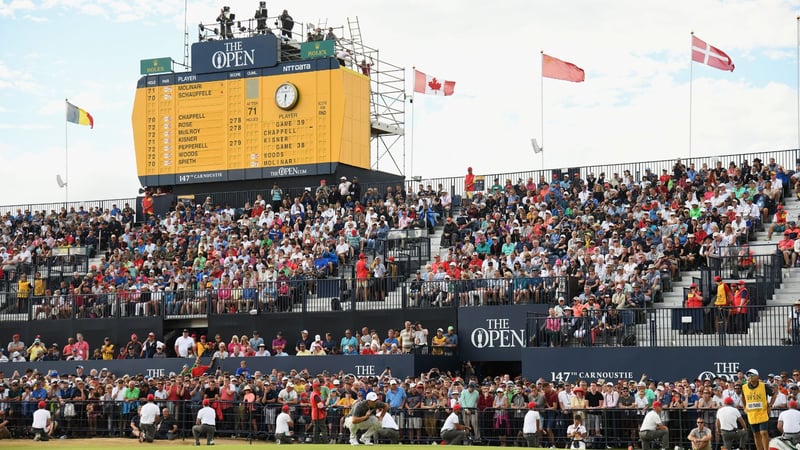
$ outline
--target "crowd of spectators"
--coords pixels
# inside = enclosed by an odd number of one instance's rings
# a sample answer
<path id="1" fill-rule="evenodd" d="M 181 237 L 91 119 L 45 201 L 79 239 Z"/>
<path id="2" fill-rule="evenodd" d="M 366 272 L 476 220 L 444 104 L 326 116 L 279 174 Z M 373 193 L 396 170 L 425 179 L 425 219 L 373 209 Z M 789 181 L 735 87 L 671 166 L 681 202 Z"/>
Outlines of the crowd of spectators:
<path id="1" fill-rule="evenodd" d="M 152 400 L 167 419 L 161 439 L 175 438 L 188 431 L 202 402 L 207 399 L 217 415 L 217 434 L 274 438 L 277 412 L 285 405 L 294 419 L 294 435 L 301 440 L 309 437 L 311 423 L 309 398 L 312 386 L 318 383 L 326 411 L 325 424 L 331 441 L 347 442 L 342 422 L 354 404 L 373 392 L 386 404 L 398 427 L 396 438 L 405 443 L 439 442 L 439 429 L 452 409 L 460 413 L 460 422 L 469 426 L 473 441 L 505 445 L 565 446 L 568 426 L 576 417 L 586 427 L 586 435 L 617 447 L 636 444 L 643 416 L 658 404 L 661 420 L 670 427 L 668 443 L 683 444 L 696 419 L 713 425 L 717 409 L 727 405 L 743 410 L 742 384 L 748 381 L 743 373 L 724 378 L 659 381 L 642 376 L 640 380 L 584 379 L 553 381 L 512 376 L 482 376 L 466 365 L 461 372 L 441 372 L 437 369 L 405 378 L 394 377 L 389 369 L 376 376 L 358 377 L 341 373 L 309 374 L 307 370 L 276 371 L 249 370 L 244 361 L 235 373 L 227 373 L 198 363 L 162 377 L 116 374 L 106 368 L 85 373 L 79 365 L 75 373 L 39 373 L 30 369 L 7 374 L 0 370 L 0 427 L 10 433 L 1 437 L 29 437 L 31 418 L 41 401 L 52 414 L 55 422 L 48 437 L 122 436 L 139 437 L 138 407 Z M 798 400 L 800 369 L 762 377 L 770 391 L 770 431 L 776 434 L 778 414 Z M 534 427 L 535 440 L 531 443 L 522 430 L 530 425 L 524 418 L 531 409 L 540 416 Z"/>
<path id="2" fill-rule="evenodd" d="M 408 191 L 401 185 L 362 189 L 357 177 L 330 185 L 326 182 L 291 196 L 278 185 L 244 205 L 217 205 L 210 197 L 200 204 L 178 203 L 172 211 L 158 217 L 147 206 L 143 223 L 136 224 L 132 206 L 53 211 L 19 211 L 3 216 L 0 237 L 0 263 L 21 308 L 31 298 L 34 318 L 67 317 L 102 317 L 118 313 L 132 315 L 176 314 L 245 312 L 257 308 L 282 311 L 291 307 L 290 295 L 316 295 L 314 279 L 346 275 L 355 265 L 357 282 L 354 289 L 357 300 L 385 298 L 388 288 L 365 289 L 366 282 L 404 276 L 393 262 L 370 257 L 392 230 L 443 227 L 444 254 L 435 256 L 406 287 L 413 306 L 460 304 L 553 303 L 567 287 L 562 277 L 568 276 L 580 292 L 588 285 L 590 296 L 600 301 L 621 285 L 626 298 L 617 305 L 643 306 L 659 299 L 662 279 L 676 276 L 680 269 L 694 269 L 708 264 L 709 258 L 738 255 L 755 230 L 769 223 L 770 232 L 787 232 L 793 246 L 800 227 L 780 209 L 784 188 L 798 179 L 770 160 L 767 164 L 757 159 L 749 163 L 695 167 L 677 160 L 672 171 L 658 175 L 647 169 L 638 180 L 629 173 L 575 175 L 568 179 L 495 180 L 485 191 L 474 192 L 468 183 L 457 214 L 453 214 L 453 199 L 447 188 L 421 184 Z M 59 246 L 85 246 L 102 257 L 100 263 L 54 287 L 33 269 Z M 787 247 L 787 264 L 797 261 Z M 144 205 L 152 205 L 152 192 L 147 192 Z M 639 284 L 642 295 L 633 294 Z"/>
<path id="3" fill-rule="evenodd" d="M 105 337 L 100 345 L 92 348 L 82 334 L 67 338 L 66 343 L 53 342 L 49 345 L 41 335 L 36 335 L 32 343 L 27 346 L 16 332 L 5 348 L 0 349 L 0 362 L 51 361 L 67 360 L 72 361 L 163 358 L 174 357 L 191 359 L 212 356 L 217 360 L 242 357 L 297 356 L 418 354 L 447 355 L 455 354 L 458 343 L 458 336 L 454 327 L 438 328 L 432 334 L 419 322 L 405 321 L 402 328 L 388 329 L 384 335 L 373 328 L 364 327 L 354 332 L 349 329 L 344 330 L 341 336 L 335 336 L 330 332 L 312 335 L 306 330 L 299 331 L 295 337 L 287 336 L 281 331 L 277 331 L 272 339 L 264 339 L 256 329 L 251 334 L 233 335 L 226 342 L 220 334 L 212 336 L 198 335 L 185 328 L 170 346 L 158 339 L 154 332 L 149 332 L 141 341 L 136 333 L 131 334 L 129 341 L 123 345 Z"/>

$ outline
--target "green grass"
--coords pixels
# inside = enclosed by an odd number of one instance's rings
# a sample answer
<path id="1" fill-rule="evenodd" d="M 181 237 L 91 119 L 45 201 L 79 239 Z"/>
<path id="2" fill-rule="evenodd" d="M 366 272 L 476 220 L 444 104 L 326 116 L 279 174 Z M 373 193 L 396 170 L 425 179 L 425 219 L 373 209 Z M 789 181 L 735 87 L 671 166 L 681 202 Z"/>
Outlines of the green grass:
<path id="1" fill-rule="evenodd" d="M 55 449 L 112 449 L 116 450 L 157 448 L 190 447 L 194 444 L 190 437 L 184 440 L 164 441 L 157 441 L 151 444 L 141 443 L 134 439 L 116 438 L 96 438 L 94 439 L 83 439 L 51 440 L 47 442 L 35 442 L 31 440 L 0 440 L 0 448 L 29 449 L 41 449 L 47 447 Z M 215 450 L 239 449 L 248 448 L 248 441 L 244 439 L 215 439 Z M 335 448 L 350 448 L 350 444 L 292 444 L 304 450 L 321 450 Z M 431 445 L 387 445 L 376 445 L 371 447 L 378 447 L 382 450 L 402 450 L 431 448 Z M 275 442 L 253 441 L 251 446 L 275 446 Z M 369 446 L 359 446 L 362 450 L 366 450 Z M 205 448 L 205 440 L 201 439 L 201 444 Z M 500 447 L 475 447 L 479 448 L 502 448 Z"/>

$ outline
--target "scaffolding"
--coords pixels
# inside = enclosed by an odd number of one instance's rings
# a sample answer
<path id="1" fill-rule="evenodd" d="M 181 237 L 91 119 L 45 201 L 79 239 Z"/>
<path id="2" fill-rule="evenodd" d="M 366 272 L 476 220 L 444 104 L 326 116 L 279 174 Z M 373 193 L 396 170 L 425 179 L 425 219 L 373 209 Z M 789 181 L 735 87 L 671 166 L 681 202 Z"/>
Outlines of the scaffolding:
<path id="1" fill-rule="evenodd" d="M 271 33 L 278 37 L 281 44 L 280 57 L 281 62 L 301 60 L 301 42 L 318 39 L 321 33 L 324 37 L 327 28 L 336 33 L 335 52 L 350 50 L 350 56 L 344 60 L 347 68 L 370 76 L 370 141 L 371 169 L 405 175 L 406 165 L 405 142 L 405 107 L 406 103 L 405 82 L 405 68 L 390 63 L 381 59 L 379 50 L 364 44 L 358 17 L 352 19 L 348 18 L 346 26 L 327 27 L 328 19 L 320 19 L 315 23 L 295 23 L 295 29 L 299 24 L 302 32 L 289 31 L 290 37 L 282 35 L 279 16 L 266 18 L 267 29 L 257 29 L 257 19 L 231 20 L 229 34 L 221 23 L 199 24 L 198 29 L 198 38 L 199 42 L 236 38 L 245 38 L 266 33 Z"/>

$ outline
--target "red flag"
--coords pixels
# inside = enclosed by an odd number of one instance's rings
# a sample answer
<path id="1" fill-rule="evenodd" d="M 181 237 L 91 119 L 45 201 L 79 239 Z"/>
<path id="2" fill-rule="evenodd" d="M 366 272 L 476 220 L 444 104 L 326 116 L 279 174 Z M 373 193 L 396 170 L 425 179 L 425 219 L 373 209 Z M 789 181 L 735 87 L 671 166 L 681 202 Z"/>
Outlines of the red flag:
<path id="1" fill-rule="evenodd" d="M 692 60 L 718 69 L 733 72 L 735 67 L 730 57 L 724 52 L 708 44 L 695 36 L 692 36 Z"/>
<path id="2" fill-rule="evenodd" d="M 435 77 L 426 74 L 415 69 L 415 80 L 414 91 L 420 93 L 426 94 L 450 96 L 454 93 L 455 81 L 440 80 Z"/>
<path id="3" fill-rule="evenodd" d="M 560 60 L 546 54 L 542 54 L 542 76 L 544 77 L 563 80 L 573 82 L 583 82 L 585 78 L 584 70 L 571 63 Z"/>

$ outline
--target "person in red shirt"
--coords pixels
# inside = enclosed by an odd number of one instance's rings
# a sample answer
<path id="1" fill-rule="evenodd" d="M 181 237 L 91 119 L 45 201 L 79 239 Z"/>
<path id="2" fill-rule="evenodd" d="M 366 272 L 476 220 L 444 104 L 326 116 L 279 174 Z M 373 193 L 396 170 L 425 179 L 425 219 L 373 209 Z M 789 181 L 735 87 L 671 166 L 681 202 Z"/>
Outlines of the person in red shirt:
<path id="1" fill-rule="evenodd" d="M 696 283 L 692 283 L 690 287 L 690 291 L 687 295 L 686 303 L 685 304 L 686 308 L 703 308 L 703 302 L 702 293 L 700 292 Z"/>
<path id="2" fill-rule="evenodd" d="M 472 167 L 468 167 L 464 182 L 464 189 L 466 196 L 468 200 L 472 200 L 475 188 L 475 177 Z"/>
<path id="3" fill-rule="evenodd" d="M 154 214 L 153 205 L 153 200 L 152 193 L 148 190 L 142 200 L 142 211 L 147 219 Z"/>
<path id="4" fill-rule="evenodd" d="M 368 294 L 369 269 L 365 253 L 361 253 L 355 267 L 356 271 L 357 286 L 356 289 L 356 301 L 366 301 Z"/>
<path id="5" fill-rule="evenodd" d="M 309 402 L 311 406 L 312 432 L 312 443 L 318 444 L 327 443 L 328 441 L 328 435 L 326 421 L 326 410 L 325 403 L 321 394 L 321 389 L 319 381 L 314 381 L 312 387 L 312 391 L 310 395 Z"/>
<path id="6" fill-rule="evenodd" d="M 791 267 L 796 259 L 796 255 L 794 253 L 794 240 L 791 233 L 787 229 L 784 233 L 784 238 L 778 242 L 778 249 L 783 256 L 784 262 L 784 268 Z M 795 238 L 797 237 L 795 234 Z"/>
<path id="7" fill-rule="evenodd" d="M 731 318 L 731 327 L 733 333 L 745 333 L 747 330 L 747 322 L 749 298 L 749 294 L 744 280 L 738 280 L 737 289 L 733 296 L 732 309 L 730 314 Z"/>

